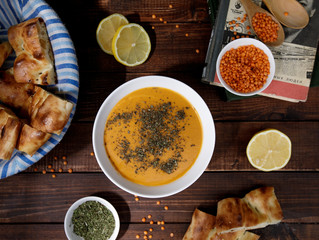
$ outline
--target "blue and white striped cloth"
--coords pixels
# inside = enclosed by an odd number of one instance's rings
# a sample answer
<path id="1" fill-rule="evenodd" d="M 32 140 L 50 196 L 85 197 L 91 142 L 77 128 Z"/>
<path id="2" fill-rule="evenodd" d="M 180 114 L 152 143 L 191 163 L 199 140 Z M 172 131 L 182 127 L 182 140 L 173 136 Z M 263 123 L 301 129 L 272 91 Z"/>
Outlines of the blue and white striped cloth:
<path id="1" fill-rule="evenodd" d="M 10 161 L 0 160 L 0 179 L 16 174 L 26 169 L 39 160 L 58 144 L 62 139 L 70 124 L 74 114 L 78 97 L 79 85 L 79 76 L 77 60 L 75 50 L 71 39 L 67 30 L 56 13 L 51 8 L 47 3 L 42 0 L 0 0 L 0 42 L 7 41 L 7 31 L 10 26 L 15 25 L 26 20 L 37 17 L 42 17 L 45 22 L 51 43 L 53 49 L 57 74 L 58 84 L 47 87 L 50 91 L 66 99 L 74 104 L 70 119 L 60 135 L 54 135 L 31 157 L 28 155 L 15 150 Z M 12 67 L 15 57 L 13 53 L 7 60 L 3 66 L 4 69 Z"/>

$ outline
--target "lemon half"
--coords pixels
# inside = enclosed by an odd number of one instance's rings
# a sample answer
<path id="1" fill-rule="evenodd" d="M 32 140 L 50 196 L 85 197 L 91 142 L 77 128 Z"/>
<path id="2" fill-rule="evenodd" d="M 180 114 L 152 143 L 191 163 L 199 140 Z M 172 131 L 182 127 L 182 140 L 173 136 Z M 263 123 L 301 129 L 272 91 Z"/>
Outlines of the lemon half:
<path id="1" fill-rule="evenodd" d="M 291 141 L 288 136 L 281 132 L 275 129 L 268 129 L 257 133 L 254 135 L 250 141 L 247 146 L 246 152 L 249 162 L 256 168 L 263 171 L 271 171 L 280 169 L 284 167 L 289 161 L 291 156 L 291 152 L 292 146 Z"/>
<path id="2" fill-rule="evenodd" d="M 141 64 L 145 62 L 150 54 L 151 48 L 151 44 L 150 39 L 147 33 L 143 27 L 135 23 L 131 23 L 126 25 L 121 26 L 116 32 L 113 38 L 112 44 L 112 48 L 113 54 L 117 61 L 124 65 L 129 66 L 136 66 Z"/>
<path id="3" fill-rule="evenodd" d="M 114 35 L 119 27 L 121 26 L 129 23 L 127 19 L 122 15 L 117 13 L 115 13 L 103 19 L 99 24 L 97 29 L 96 34 L 97 41 L 102 50 L 107 53 L 113 55 L 112 50 L 112 42 Z"/>

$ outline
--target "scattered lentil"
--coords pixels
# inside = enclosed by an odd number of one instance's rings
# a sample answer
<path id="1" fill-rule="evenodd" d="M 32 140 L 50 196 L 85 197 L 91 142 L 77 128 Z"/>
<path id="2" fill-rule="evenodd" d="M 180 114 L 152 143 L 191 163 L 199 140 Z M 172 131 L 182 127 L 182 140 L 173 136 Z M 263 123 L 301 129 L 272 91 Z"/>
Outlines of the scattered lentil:
<path id="1" fill-rule="evenodd" d="M 284 12 L 284 16 L 288 16 L 290 14 L 288 12 Z"/>
<path id="2" fill-rule="evenodd" d="M 145 222 L 146 220 L 146 218 L 144 216 L 142 219 L 142 222 Z"/>
<path id="3" fill-rule="evenodd" d="M 168 206 L 164 206 L 164 209 L 167 210 L 168 210 Z"/>
<path id="4" fill-rule="evenodd" d="M 139 239 L 140 237 L 141 236 L 137 234 L 136 237 L 136 239 Z"/>
<path id="5" fill-rule="evenodd" d="M 94 156 L 94 152 L 91 152 L 90 155 L 93 156 Z"/>
<path id="6" fill-rule="evenodd" d="M 158 201 L 156 203 L 157 205 L 161 205 L 159 204 L 162 202 Z"/>
<path id="7" fill-rule="evenodd" d="M 64 171 L 63 170 L 62 168 L 58 168 L 60 169 L 58 170 L 60 173 Z"/>
<path id="8" fill-rule="evenodd" d="M 165 24 L 167 24 L 167 21 L 162 22 Z"/>
<path id="9" fill-rule="evenodd" d="M 149 219 L 153 216 L 149 214 L 147 217 L 148 217 Z"/>
<path id="10" fill-rule="evenodd" d="M 155 26 L 152 26 L 152 29 L 155 29 Z"/>
<path id="11" fill-rule="evenodd" d="M 161 226 L 161 230 L 165 230 L 165 227 L 163 226 Z"/>
<path id="12" fill-rule="evenodd" d="M 66 156 L 63 156 L 62 159 L 65 160 L 66 160 Z"/>
<path id="13" fill-rule="evenodd" d="M 159 18 L 159 19 L 162 23 L 163 19 L 163 18 Z"/>
<path id="14" fill-rule="evenodd" d="M 55 172 L 55 169 L 50 169 L 51 172 Z"/>
<path id="15" fill-rule="evenodd" d="M 56 175 L 54 174 L 52 174 L 52 178 L 56 178 Z"/>
<path id="16" fill-rule="evenodd" d="M 63 164 L 66 165 L 69 163 L 67 161 L 63 161 Z"/>
<path id="17" fill-rule="evenodd" d="M 152 235 L 149 235 L 148 238 L 151 239 L 152 237 Z"/>
<path id="18" fill-rule="evenodd" d="M 170 235 L 170 237 L 174 237 L 174 233 L 171 232 Z"/>
<path id="19" fill-rule="evenodd" d="M 50 165 L 49 163 L 48 168 L 51 169 L 52 167 L 51 163 Z"/>
<path id="20" fill-rule="evenodd" d="M 152 232 L 153 230 L 153 228 L 150 228 L 149 231 Z"/>
<path id="21" fill-rule="evenodd" d="M 190 34 L 186 33 L 185 36 L 188 37 L 189 35 Z"/>
<path id="22" fill-rule="evenodd" d="M 156 17 L 155 13 L 154 15 L 153 13 L 152 18 L 155 19 Z"/>
<path id="23" fill-rule="evenodd" d="M 69 173 L 72 173 L 73 171 L 70 167 L 68 170 Z"/>
<path id="24" fill-rule="evenodd" d="M 161 225 L 161 222 L 159 221 L 157 221 L 157 225 Z"/>
<path id="25" fill-rule="evenodd" d="M 36 173 L 38 170 L 38 168 L 35 167 L 34 170 Z"/>
<path id="26" fill-rule="evenodd" d="M 269 16 L 265 13 L 262 13 L 258 12 L 253 16 L 252 21 L 252 25 L 257 35 L 260 40 L 266 43 L 269 42 L 274 42 L 277 40 L 278 36 L 279 25 Z"/>
<path id="27" fill-rule="evenodd" d="M 179 25 L 177 23 L 176 28 L 179 28 Z"/>
<path id="28" fill-rule="evenodd" d="M 45 174 L 46 174 L 46 170 L 43 170 L 42 173 Z"/>
<path id="29" fill-rule="evenodd" d="M 139 201 L 139 198 L 137 197 L 135 197 L 135 201 Z"/>
<path id="30" fill-rule="evenodd" d="M 155 223 L 154 222 L 152 219 L 150 222 L 151 225 Z"/>
<path id="31" fill-rule="evenodd" d="M 196 49 L 196 53 L 198 54 L 199 53 L 199 49 Z"/>
<path id="32" fill-rule="evenodd" d="M 54 156 L 54 160 L 57 160 L 59 158 L 56 156 Z"/>
<path id="33" fill-rule="evenodd" d="M 166 223 L 163 221 L 161 221 L 161 225 L 164 225 Z"/>
<path id="34" fill-rule="evenodd" d="M 169 8 L 173 8 L 172 4 L 169 4 Z"/>
<path id="35" fill-rule="evenodd" d="M 144 235 L 147 235 L 148 233 L 148 231 L 144 230 Z"/>

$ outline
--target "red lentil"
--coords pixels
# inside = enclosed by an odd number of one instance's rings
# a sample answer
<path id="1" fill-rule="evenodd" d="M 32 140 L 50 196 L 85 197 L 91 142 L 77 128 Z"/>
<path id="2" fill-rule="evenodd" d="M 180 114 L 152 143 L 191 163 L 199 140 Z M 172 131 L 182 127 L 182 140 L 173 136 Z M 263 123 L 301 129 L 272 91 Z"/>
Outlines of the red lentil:
<path id="1" fill-rule="evenodd" d="M 170 233 L 170 237 L 174 237 L 174 233 Z"/>
<path id="2" fill-rule="evenodd" d="M 158 201 L 156 203 L 157 205 L 161 205 L 159 204 L 162 202 Z"/>
<path id="3" fill-rule="evenodd" d="M 168 206 L 164 206 L 164 209 L 167 210 L 168 210 Z"/>
<path id="4" fill-rule="evenodd" d="M 56 175 L 54 174 L 52 174 L 52 178 L 56 178 Z"/>
<path id="5" fill-rule="evenodd" d="M 223 79 L 231 88 L 238 92 L 246 93 L 254 91 L 260 89 L 266 82 L 268 76 L 270 72 L 270 64 L 267 55 L 260 49 L 252 45 L 248 45 L 246 46 L 241 46 L 236 49 L 232 49 L 226 52 L 223 56 L 220 63 L 220 72 Z"/>
<path id="6" fill-rule="evenodd" d="M 165 227 L 163 226 L 162 225 L 161 230 L 165 230 Z"/>
<path id="7" fill-rule="evenodd" d="M 152 18 L 155 19 L 156 17 L 155 13 L 154 15 L 153 13 Z"/>
<path id="8" fill-rule="evenodd" d="M 136 237 L 136 239 L 139 239 L 140 237 L 141 236 L 137 234 Z"/>
<path id="9" fill-rule="evenodd" d="M 142 217 L 142 222 L 145 222 L 146 220 L 145 216 L 143 219 Z"/>
<path id="10" fill-rule="evenodd" d="M 269 16 L 265 13 L 262 13 L 258 12 L 253 16 L 252 20 L 252 24 L 255 32 L 260 40 L 266 43 L 269 42 L 274 42 L 277 40 L 278 36 L 279 25 Z"/>
<path id="11" fill-rule="evenodd" d="M 60 173 L 64 171 L 63 170 L 62 168 L 58 168 L 60 169 L 58 170 Z"/>
<path id="12" fill-rule="evenodd" d="M 68 168 L 68 172 L 71 173 L 74 171 L 70 168 L 69 170 Z"/>
<path id="13" fill-rule="evenodd" d="M 43 170 L 42 173 L 45 174 L 46 174 L 46 170 Z"/>
<path id="14" fill-rule="evenodd" d="M 189 35 L 190 34 L 186 33 L 185 36 L 188 37 Z"/>
<path id="15" fill-rule="evenodd" d="M 172 4 L 169 4 L 169 8 L 173 8 Z"/>
<path id="16" fill-rule="evenodd" d="M 284 12 L 284 16 L 288 16 L 290 14 L 288 12 Z"/>

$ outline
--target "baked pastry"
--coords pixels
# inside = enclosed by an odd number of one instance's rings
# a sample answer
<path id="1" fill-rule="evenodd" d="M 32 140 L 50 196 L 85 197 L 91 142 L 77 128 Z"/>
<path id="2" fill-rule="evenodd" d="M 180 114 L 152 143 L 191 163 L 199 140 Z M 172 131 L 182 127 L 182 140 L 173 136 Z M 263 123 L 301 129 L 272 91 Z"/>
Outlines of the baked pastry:
<path id="1" fill-rule="evenodd" d="M 39 85 L 51 85 L 56 83 L 56 75 L 54 67 L 54 59 L 51 45 L 43 19 L 38 17 L 39 18 L 34 18 L 13 26 L 8 29 L 8 38 L 10 43 L 15 51 L 17 57 L 16 58 L 14 64 L 14 77 L 17 82 L 38 84 Z"/>
<path id="2" fill-rule="evenodd" d="M 34 90 L 35 86 L 32 84 L 24 84 L 15 82 L 13 75 L 8 72 L 0 72 L 0 101 L 8 106 L 13 108 L 20 117 L 27 118 L 28 116 L 29 107 L 31 99 L 30 96 L 34 95 Z"/>
<path id="3" fill-rule="evenodd" d="M 208 214 L 197 209 L 195 210 L 192 217 L 191 223 L 188 228 L 182 240 L 258 240 L 259 236 L 255 234 L 242 230 L 235 232 L 231 232 L 218 234 L 215 227 L 216 217 L 210 214 Z"/>
<path id="4" fill-rule="evenodd" d="M 45 143 L 46 143 L 51 136 L 51 134 L 43 132 L 32 127 L 26 124 L 23 124 L 18 140 L 16 148 L 20 151 L 24 152 L 31 156 Z"/>
<path id="5" fill-rule="evenodd" d="M 0 159 L 7 160 L 9 160 L 15 148 L 21 127 L 21 123 L 14 113 L 9 109 L 5 107 L 2 105 L 0 105 Z"/>
<path id="6" fill-rule="evenodd" d="M 73 104 L 54 95 L 46 91 L 40 87 L 35 86 L 34 91 L 35 92 L 33 96 L 31 96 L 31 102 L 29 108 L 30 124 L 32 127 L 47 133 L 51 133 L 60 134 L 67 123 L 71 113 L 73 106 Z"/>
<path id="7" fill-rule="evenodd" d="M 4 42 L 0 44 L 0 67 L 2 66 L 4 62 L 7 58 L 12 52 L 12 48 L 9 42 Z"/>
<path id="8" fill-rule="evenodd" d="M 241 199 L 237 198 L 227 198 L 222 200 L 218 202 L 216 222 L 216 228 L 218 233 L 225 233 L 234 231 L 255 229 L 260 228 L 266 227 L 267 225 L 279 223 L 282 219 L 282 211 L 278 201 L 275 195 L 273 187 L 264 187 L 252 191 L 245 196 L 245 197 Z"/>

